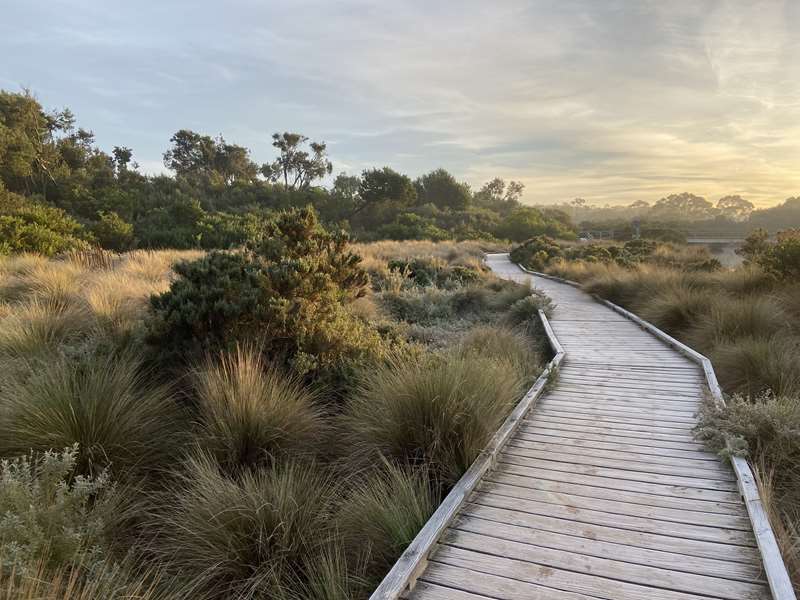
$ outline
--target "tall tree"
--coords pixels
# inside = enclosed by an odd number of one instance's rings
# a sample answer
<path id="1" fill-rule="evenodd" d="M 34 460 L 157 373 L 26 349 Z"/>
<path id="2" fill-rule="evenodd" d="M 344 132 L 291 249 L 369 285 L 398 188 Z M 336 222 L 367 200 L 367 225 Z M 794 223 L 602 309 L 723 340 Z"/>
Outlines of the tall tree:
<path id="1" fill-rule="evenodd" d="M 445 170 L 440 168 L 422 176 L 416 180 L 415 185 L 417 192 L 417 203 L 422 204 L 432 204 L 441 209 L 465 210 L 471 201 L 471 193 L 468 185 L 457 181 L 454 176 Z"/>
<path id="2" fill-rule="evenodd" d="M 738 195 L 728 195 L 719 199 L 716 205 L 716 208 L 722 216 L 734 221 L 744 221 L 748 219 L 755 207 L 751 202 L 746 200 Z"/>
<path id="3" fill-rule="evenodd" d="M 309 146 L 310 152 L 303 149 L 303 145 L 307 142 L 309 138 L 297 133 L 284 132 L 283 134 L 273 133 L 273 146 L 279 150 L 280 155 L 273 163 L 262 165 L 262 174 L 268 179 L 275 182 L 282 182 L 286 190 L 303 190 L 308 188 L 312 182 L 332 172 L 332 164 L 327 155 L 327 148 L 325 143 L 310 142 Z"/>
<path id="4" fill-rule="evenodd" d="M 222 136 L 214 138 L 188 130 L 179 130 L 170 139 L 172 146 L 163 155 L 165 166 L 172 170 L 179 176 L 198 183 L 219 184 L 230 185 L 237 182 L 252 182 L 257 178 L 258 168 L 249 158 L 249 150 L 241 146 L 227 143 Z"/>
<path id="5" fill-rule="evenodd" d="M 409 177 L 399 173 L 388 167 L 381 169 L 373 169 L 365 170 L 362 175 L 355 207 L 352 214 L 354 215 L 369 207 L 384 203 L 392 204 L 401 208 L 412 206 L 417 199 L 416 190 Z"/>

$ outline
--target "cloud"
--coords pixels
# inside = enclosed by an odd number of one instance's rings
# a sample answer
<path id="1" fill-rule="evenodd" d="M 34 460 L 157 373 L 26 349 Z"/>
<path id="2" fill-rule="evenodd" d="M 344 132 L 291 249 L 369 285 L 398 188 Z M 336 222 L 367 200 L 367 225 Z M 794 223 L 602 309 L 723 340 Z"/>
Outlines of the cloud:
<path id="1" fill-rule="evenodd" d="M 9 58 L 0 69 L 1 81 L 30 85 L 47 105 L 73 107 L 82 123 L 94 129 L 101 145 L 129 145 L 142 165 L 157 165 L 173 131 L 186 127 L 226 137 L 251 148 L 257 160 L 267 161 L 272 153 L 269 136 L 273 131 L 297 130 L 327 142 L 338 166 L 353 172 L 371 166 L 389 165 L 413 175 L 441 166 L 476 186 L 495 176 L 523 180 L 526 202 L 557 202 L 580 196 L 602 204 L 654 199 L 684 189 L 713 198 L 737 192 L 760 204 L 772 203 L 799 192 L 800 182 L 800 39 L 795 33 L 800 22 L 800 5 L 793 0 L 702 0 L 686 3 L 507 0 L 498 4 L 467 0 L 458 3 L 300 0 L 159 3 L 153 0 L 115 5 L 86 0 L 52 11 L 52 1 L 32 0 L 12 7 L 0 27 L 0 52 Z"/>

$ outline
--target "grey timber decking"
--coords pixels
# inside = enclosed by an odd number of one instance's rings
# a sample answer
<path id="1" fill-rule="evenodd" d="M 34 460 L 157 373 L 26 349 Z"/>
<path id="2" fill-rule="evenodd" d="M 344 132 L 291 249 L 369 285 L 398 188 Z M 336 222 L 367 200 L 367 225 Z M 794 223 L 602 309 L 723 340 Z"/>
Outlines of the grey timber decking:
<path id="1" fill-rule="evenodd" d="M 549 322 L 565 353 L 555 384 L 543 394 L 499 452 L 493 468 L 487 470 L 440 537 L 407 597 L 413 600 L 529 600 L 625 600 L 756 599 L 771 598 L 752 525 L 730 464 L 705 450 L 692 436 L 696 415 L 704 396 L 704 373 L 700 366 L 623 316 L 573 286 L 537 277 L 535 282 L 557 305 Z M 523 282 L 533 279 L 502 255 L 489 255 L 488 264 L 500 276 Z"/>

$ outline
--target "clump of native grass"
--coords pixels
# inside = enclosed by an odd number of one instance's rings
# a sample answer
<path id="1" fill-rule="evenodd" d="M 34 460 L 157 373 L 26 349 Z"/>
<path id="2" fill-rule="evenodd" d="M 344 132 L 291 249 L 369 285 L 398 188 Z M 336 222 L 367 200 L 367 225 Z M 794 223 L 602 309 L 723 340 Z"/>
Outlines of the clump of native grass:
<path id="1" fill-rule="evenodd" d="M 335 538 L 334 517 L 338 490 L 331 476 L 310 462 L 281 462 L 271 467 L 244 471 L 234 478 L 229 477 L 213 458 L 200 454 L 189 459 L 178 480 L 167 504 L 154 515 L 150 528 L 155 534 L 152 551 L 162 560 L 169 575 L 181 582 L 189 597 L 258 599 L 263 598 L 300 598 L 299 591 L 311 583 L 321 586 L 317 557 L 330 555 L 330 545 Z"/>
<path id="2" fill-rule="evenodd" d="M 525 381 L 529 380 L 542 369 L 542 358 L 535 349 L 532 338 L 523 330 L 512 330 L 507 328 L 494 326 L 479 326 L 470 330 L 462 340 L 458 348 L 458 352 L 461 357 L 481 357 L 505 361 L 511 365 L 518 377 Z"/>
<path id="3" fill-rule="evenodd" d="M 130 355 L 92 355 L 73 360 L 58 358 L 37 366 L 28 378 L 7 380 L 0 391 L 0 456 L 6 457 L 78 445 L 77 472 L 87 474 L 111 466 L 115 472 L 159 468 L 174 460 L 175 449 L 180 448 L 181 414 L 169 390 L 152 382 L 152 378 L 142 369 L 140 358 Z"/>
<path id="4" fill-rule="evenodd" d="M 281 457 L 313 456 L 324 440 L 324 422 L 317 395 L 302 384 L 299 380 L 265 364 L 259 352 L 253 348 L 239 347 L 234 351 L 209 360 L 194 371 L 192 378 L 197 409 L 197 440 L 199 445 L 210 453 L 226 471 L 235 472 L 241 469 L 270 463 Z"/>
<path id="5" fill-rule="evenodd" d="M 448 485 L 457 481 L 484 448 L 521 393 L 524 382 L 513 365 L 507 360 L 454 353 L 446 353 L 413 360 L 395 360 L 364 378 L 346 408 L 341 422 L 355 461 L 369 464 L 382 456 L 398 464 L 425 465 L 437 479 Z"/>
<path id="6" fill-rule="evenodd" d="M 439 487 L 424 466 L 411 467 L 383 462 L 378 468 L 370 470 L 366 476 L 348 491 L 337 513 L 337 522 L 344 546 L 353 563 L 360 565 L 371 589 L 376 586 L 435 511 L 441 500 Z"/>

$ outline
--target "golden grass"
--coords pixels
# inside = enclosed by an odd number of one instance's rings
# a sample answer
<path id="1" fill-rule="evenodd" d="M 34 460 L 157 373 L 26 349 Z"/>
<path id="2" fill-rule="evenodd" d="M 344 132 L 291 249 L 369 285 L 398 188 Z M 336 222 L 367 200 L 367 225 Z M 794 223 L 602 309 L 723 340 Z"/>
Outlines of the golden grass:
<path id="1" fill-rule="evenodd" d="M 101 256 L 75 253 L 63 259 L 48 259 L 32 255 L 0 256 L 0 350 L 13 355 L 27 355 L 44 350 L 56 350 L 60 345 L 82 337 L 94 329 L 103 334 L 127 334 L 145 317 L 150 295 L 166 291 L 173 277 L 172 265 L 179 260 L 191 260 L 203 254 L 198 251 L 137 251 L 120 255 L 106 253 Z"/>

